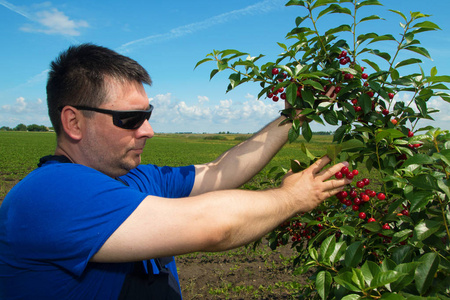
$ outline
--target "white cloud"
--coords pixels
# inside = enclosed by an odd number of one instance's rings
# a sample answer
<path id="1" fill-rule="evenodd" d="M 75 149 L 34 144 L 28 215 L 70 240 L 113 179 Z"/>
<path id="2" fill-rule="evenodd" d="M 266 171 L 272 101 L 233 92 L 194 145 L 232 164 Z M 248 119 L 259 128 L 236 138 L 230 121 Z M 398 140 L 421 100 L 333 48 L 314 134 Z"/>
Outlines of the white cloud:
<path id="1" fill-rule="evenodd" d="M 51 7 L 51 2 L 46 2 L 41 5 L 30 7 L 18 7 L 4 0 L 0 0 L 0 4 L 14 12 L 21 15 L 33 23 L 25 24 L 19 29 L 26 32 L 38 32 L 48 34 L 58 34 L 71 37 L 81 35 L 80 29 L 83 28 L 89 27 L 88 21 L 82 20 L 73 20 L 63 12 L 58 10 L 57 8 Z"/>
<path id="2" fill-rule="evenodd" d="M 185 101 L 179 101 L 175 99 L 171 93 L 161 95 L 157 95 L 149 100 L 155 107 L 155 109 L 150 122 L 157 132 L 178 132 L 182 131 L 203 132 L 216 132 L 221 131 L 244 132 L 253 132 L 258 130 L 263 126 L 278 116 L 279 112 L 282 108 L 282 104 L 269 101 L 259 100 L 248 94 L 244 103 L 238 102 L 228 99 L 220 100 L 211 104 L 208 97 L 204 96 L 198 96 L 198 101 L 192 104 Z"/>
<path id="3" fill-rule="evenodd" d="M 26 113 L 36 113 L 46 111 L 47 108 L 45 103 L 41 100 L 43 99 L 38 99 L 34 102 L 28 103 L 24 97 L 18 97 L 15 101 L 15 103 L 11 105 L 3 105 L 0 110 L 0 112 L 5 113 L 19 114 Z"/>

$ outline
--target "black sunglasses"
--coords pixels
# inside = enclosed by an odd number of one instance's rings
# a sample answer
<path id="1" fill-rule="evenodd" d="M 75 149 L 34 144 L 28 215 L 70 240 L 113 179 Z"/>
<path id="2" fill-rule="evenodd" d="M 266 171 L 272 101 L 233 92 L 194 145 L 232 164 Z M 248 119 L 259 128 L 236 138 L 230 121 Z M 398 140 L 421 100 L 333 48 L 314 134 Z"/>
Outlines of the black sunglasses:
<path id="1" fill-rule="evenodd" d="M 72 106 L 79 110 L 83 110 L 92 111 L 112 115 L 113 119 L 113 124 L 118 127 L 125 129 L 137 129 L 143 124 L 145 120 L 149 120 L 151 114 L 154 107 L 150 104 L 149 110 L 128 110 L 124 111 L 118 110 L 110 110 L 97 108 L 93 107 L 83 106 Z M 62 108 L 59 109 L 62 110 Z"/>

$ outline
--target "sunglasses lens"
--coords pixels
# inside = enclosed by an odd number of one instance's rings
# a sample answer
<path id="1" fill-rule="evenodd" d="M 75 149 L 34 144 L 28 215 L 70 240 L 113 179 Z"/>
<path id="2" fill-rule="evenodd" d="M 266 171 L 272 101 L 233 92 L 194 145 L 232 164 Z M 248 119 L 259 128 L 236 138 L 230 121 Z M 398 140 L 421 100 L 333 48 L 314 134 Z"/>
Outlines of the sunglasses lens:
<path id="1" fill-rule="evenodd" d="M 122 112 L 118 114 L 116 124 L 118 126 L 125 129 L 136 129 L 140 127 L 144 122 L 145 121 L 149 119 L 151 115 L 151 112 L 144 112 L 135 111 L 131 112 Z"/>

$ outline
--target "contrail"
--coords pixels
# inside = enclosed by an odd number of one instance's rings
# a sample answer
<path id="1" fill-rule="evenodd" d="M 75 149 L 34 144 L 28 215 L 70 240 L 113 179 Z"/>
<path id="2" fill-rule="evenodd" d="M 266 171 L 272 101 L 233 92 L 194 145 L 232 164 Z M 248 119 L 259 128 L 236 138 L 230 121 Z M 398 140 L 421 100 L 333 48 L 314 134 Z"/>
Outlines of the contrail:
<path id="1" fill-rule="evenodd" d="M 173 39 L 192 34 L 200 30 L 206 29 L 216 25 L 225 23 L 243 16 L 255 15 L 268 12 L 284 6 L 285 0 L 266 0 L 244 8 L 228 12 L 212 17 L 202 21 L 193 23 L 175 28 L 166 33 L 152 35 L 123 44 L 117 50 L 121 52 L 130 52 L 132 47 L 160 42 Z"/>
<path id="2" fill-rule="evenodd" d="M 2 5 L 12 11 L 16 13 L 21 15 L 30 20 L 33 20 L 33 18 L 28 14 L 27 13 L 16 6 L 6 1 L 2 0 L 0 0 L 0 5 Z"/>

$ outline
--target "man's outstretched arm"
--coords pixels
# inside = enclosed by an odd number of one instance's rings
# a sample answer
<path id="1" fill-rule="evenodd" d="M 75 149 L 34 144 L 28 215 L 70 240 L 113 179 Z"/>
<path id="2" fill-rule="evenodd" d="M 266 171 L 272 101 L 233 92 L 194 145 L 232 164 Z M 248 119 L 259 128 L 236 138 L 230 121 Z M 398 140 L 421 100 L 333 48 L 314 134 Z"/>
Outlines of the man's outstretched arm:
<path id="1" fill-rule="evenodd" d="M 330 162 L 330 158 L 324 157 L 302 172 L 298 173 L 289 172 L 285 177 L 280 187 L 259 191 L 237 190 L 225 190 L 206 193 L 196 196 L 179 199 L 168 199 L 152 196 L 148 196 L 129 217 L 110 237 L 91 260 L 98 262 L 118 262 L 137 261 L 145 259 L 176 255 L 200 251 L 221 251 L 245 245 L 265 235 L 286 220 L 298 213 L 312 210 L 323 201 L 342 190 L 351 181 L 347 179 L 329 179 L 347 163 L 341 163 L 324 170 L 324 166 Z"/>

